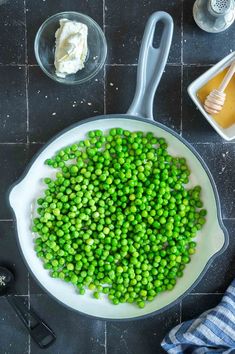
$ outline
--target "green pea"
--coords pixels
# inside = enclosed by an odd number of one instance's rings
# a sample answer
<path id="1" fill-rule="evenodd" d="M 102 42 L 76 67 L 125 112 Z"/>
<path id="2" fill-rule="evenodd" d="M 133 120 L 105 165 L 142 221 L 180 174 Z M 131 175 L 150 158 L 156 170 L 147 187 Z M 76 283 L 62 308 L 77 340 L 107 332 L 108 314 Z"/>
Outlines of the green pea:
<path id="1" fill-rule="evenodd" d="M 178 277 L 182 277 L 184 269 L 190 261 L 190 257 L 196 252 L 196 244 L 193 239 L 206 222 L 207 211 L 202 208 L 203 204 L 200 197 L 201 187 L 197 186 L 191 189 L 186 186 L 190 177 L 190 171 L 184 158 L 171 156 L 167 151 L 166 139 L 155 137 L 152 132 L 132 132 L 115 127 L 104 133 L 100 130 L 90 131 L 85 139 L 62 149 L 44 163 L 57 170 L 55 176 L 44 178 L 45 190 L 43 196 L 38 199 L 37 217 L 34 219 L 32 229 L 36 235 L 35 248 L 37 255 L 44 263 L 44 267 L 51 271 L 51 276 L 76 285 L 79 294 L 84 294 L 87 288 L 93 291 L 94 298 L 100 298 L 100 293 L 107 294 L 110 301 L 116 305 L 120 303 L 135 303 L 142 309 L 145 305 L 145 301 L 152 301 L 159 292 L 173 290 Z"/>

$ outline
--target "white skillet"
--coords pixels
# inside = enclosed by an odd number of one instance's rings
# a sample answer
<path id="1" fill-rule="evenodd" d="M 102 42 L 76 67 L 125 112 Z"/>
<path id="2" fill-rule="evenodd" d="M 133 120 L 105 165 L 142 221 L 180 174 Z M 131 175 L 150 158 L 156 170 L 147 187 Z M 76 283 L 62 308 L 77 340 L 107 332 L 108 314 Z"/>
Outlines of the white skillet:
<path id="1" fill-rule="evenodd" d="M 219 198 L 214 181 L 206 165 L 196 151 L 182 138 L 173 131 L 161 124 L 154 121 L 152 112 L 154 95 L 163 72 L 167 59 L 171 43 L 173 30 L 173 20 L 166 12 L 156 12 L 149 19 L 145 30 L 140 53 L 136 92 L 133 102 L 127 114 L 100 116 L 82 121 L 65 130 L 49 142 L 34 158 L 22 177 L 13 187 L 10 192 L 9 201 L 15 215 L 19 247 L 27 266 L 41 287 L 61 303 L 72 309 L 88 315 L 111 320 L 142 318 L 164 310 L 178 301 L 198 283 L 214 258 L 225 250 L 228 244 L 228 237 L 227 232 L 222 222 Z M 198 184 L 202 186 L 202 197 L 205 207 L 208 211 L 207 222 L 204 228 L 198 234 L 197 240 L 198 244 L 196 254 L 192 257 L 192 261 L 187 266 L 183 277 L 177 281 L 177 285 L 172 291 L 163 293 L 153 301 L 147 304 L 144 309 L 139 309 L 136 305 L 128 304 L 112 305 L 104 295 L 103 300 L 95 300 L 89 292 L 83 296 L 77 294 L 73 286 L 58 279 L 50 278 L 48 271 L 43 268 L 42 262 L 38 259 L 34 250 L 33 233 L 31 232 L 32 212 L 35 208 L 35 200 L 39 197 L 43 190 L 42 178 L 56 175 L 44 162 L 62 148 L 83 139 L 90 130 L 99 129 L 105 131 L 113 127 L 120 127 L 134 131 L 152 131 L 156 136 L 163 137 L 167 140 L 171 154 L 185 157 L 192 171 L 191 180 L 192 185 Z M 163 24 L 164 28 L 159 49 L 154 48 L 152 43 L 156 25 L 160 20 Z"/>

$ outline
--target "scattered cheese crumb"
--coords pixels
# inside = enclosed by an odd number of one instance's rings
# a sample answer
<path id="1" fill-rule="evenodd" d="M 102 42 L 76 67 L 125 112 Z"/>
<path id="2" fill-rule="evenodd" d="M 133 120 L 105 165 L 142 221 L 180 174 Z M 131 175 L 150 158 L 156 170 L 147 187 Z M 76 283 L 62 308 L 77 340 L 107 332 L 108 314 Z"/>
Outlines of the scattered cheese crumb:
<path id="1" fill-rule="evenodd" d="M 222 168 L 220 172 L 219 173 L 219 174 L 223 174 L 223 173 L 226 168 L 226 166 L 222 166 Z"/>
<path id="2" fill-rule="evenodd" d="M 115 85 L 111 82 L 110 81 L 110 86 L 114 86 Z"/>
<path id="3" fill-rule="evenodd" d="M 56 114 L 56 112 L 53 112 L 52 115 L 55 116 Z"/>
<path id="4" fill-rule="evenodd" d="M 93 104 L 90 102 L 86 103 L 90 106 Z"/>

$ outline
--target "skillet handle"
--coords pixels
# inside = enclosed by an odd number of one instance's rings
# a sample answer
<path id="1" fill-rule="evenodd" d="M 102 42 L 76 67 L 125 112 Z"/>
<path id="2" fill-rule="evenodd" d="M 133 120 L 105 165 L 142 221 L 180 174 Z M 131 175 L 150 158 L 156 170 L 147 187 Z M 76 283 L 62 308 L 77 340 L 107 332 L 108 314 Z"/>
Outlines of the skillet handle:
<path id="1" fill-rule="evenodd" d="M 137 77 L 137 82 L 135 95 L 132 103 L 127 113 L 127 114 L 146 118 L 153 120 L 153 106 L 154 96 L 164 70 L 167 60 L 171 44 L 173 32 L 173 22 L 172 18 L 168 13 L 160 11 L 152 14 L 149 19 L 146 26 L 141 46 L 139 58 Z M 158 22 L 162 22 L 164 26 L 159 48 L 153 47 L 153 40 L 156 26 Z"/>

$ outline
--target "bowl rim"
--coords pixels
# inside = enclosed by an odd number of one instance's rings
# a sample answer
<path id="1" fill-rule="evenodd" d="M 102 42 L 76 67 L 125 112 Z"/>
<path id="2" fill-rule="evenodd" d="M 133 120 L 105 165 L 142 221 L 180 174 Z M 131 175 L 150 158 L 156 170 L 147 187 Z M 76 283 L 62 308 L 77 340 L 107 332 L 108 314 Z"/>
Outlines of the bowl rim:
<path id="1" fill-rule="evenodd" d="M 47 18 L 41 25 L 37 31 L 34 41 L 34 53 L 38 64 L 44 73 L 49 77 L 56 82 L 61 83 L 67 85 L 76 85 L 84 83 L 89 80 L 95 77 L 104 65 L 107 57 L 107 43 L 106 38 L 103 31 L 99 25 L 94 19 L 89 16 L 79 12 L 73 11 L 63 11 L 65 12 L 60 12 L 53 15 Z M 38 47 L 40 40 L 40 36 L 42 32 L 47 26 L 51 20 L 61 16 L 65 16 L 67 15 L 73 15 L 77 16 L 78 15 L 90 22 L 98 32 L 102 40 L 104 48 L 102 57 L 100 62 L 96 69 L 88 76 L 82 79 L 73 81 L 67 81 L 66 79 L 55 76 L 57 75 L 52 75 L 44 66 L 41 61 L 39 54 Z"/>
<path id="2" fill-rule="evenodd" d="M 36 152 L 27 165 L 24 171 L 18 179 L 10 186 L 6 195 L 7 203 L 11 210 L 13 215 L 13 223 L 17 245 L 23 260 L 30 274 L 35 281 L 46 293 L 49 296 L 54 300 L 69 310 L 89 318 L 103 321 L 118 322 L 138 321 L 152 317 L 161 314 L 180 303 L 198 284 L 202 279 L 208 270 L 213 261 L 219 256 L 222 255 L 229 245 L 229 234 L 223 222 L 222 216 L 220 199 L 216 184 L 212 175 L 206 163 L 194 147 L 190 143 L 177 133 L 170 128 L 156 121 L 147 121 L 148 123 L 158 127 L 173 135 L 175 137 L 191 151 L 199 161 L 207 175 L 212 187 L 215 199 L 217 216 L 217 220 L 224 237 L 224 241 L 222 247 L 209 258 L 202 271 L 198 277 L 187 290 L 183 292 L 180 296 L 170 303 L 155 311 L 146 314 L 128 318 L 120 318 L 100 317 L 96 315 L 91 315 L 76 309 L 59 299 L 44 287 L 31 269 L 26 259 L 20 244 L 17 227 L 18 221 L 15 210 L 11 204 L 10 200 L 11 194 L 15 188 L 22 182 L 41 153 L 53 142 L 58 138 L 70 130 L 86 123 L 102 119 L 119 118 L 127 118 L 146 122 L 146 119 L 128 114 L 111 114 L 107 115 L 100 115 L 85 119 L 71 125 L 61 131 L 54 136 Z"/>

